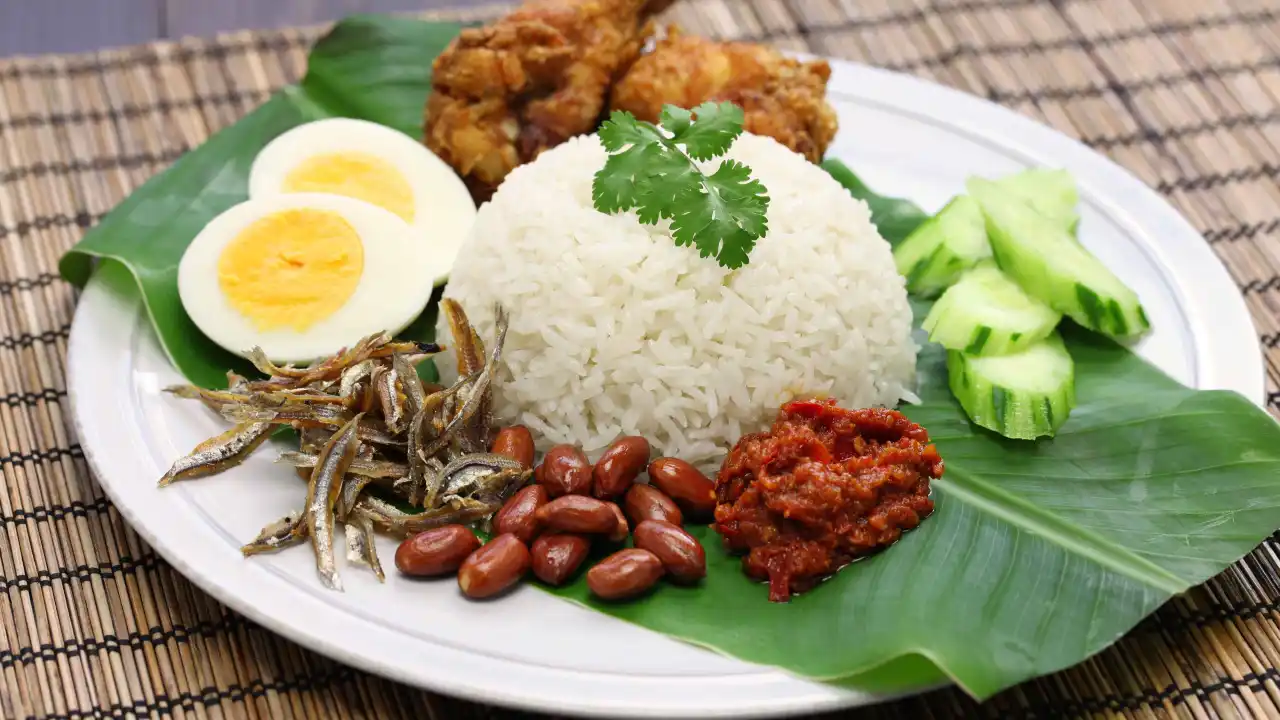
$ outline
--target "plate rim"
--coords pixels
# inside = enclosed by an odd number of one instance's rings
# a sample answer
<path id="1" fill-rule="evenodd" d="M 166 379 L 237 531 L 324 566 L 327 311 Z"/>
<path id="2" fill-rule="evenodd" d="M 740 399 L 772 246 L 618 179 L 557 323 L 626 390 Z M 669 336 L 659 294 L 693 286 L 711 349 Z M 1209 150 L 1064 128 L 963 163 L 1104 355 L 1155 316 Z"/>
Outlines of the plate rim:
<path id="1" fill-rule="evenodd" d="M 776 677 L 794 691 L 806 685 L 814 692 L 797 692 L 772 702 L 746 706 L 727 704 L 723 694 L 704 699 L 700 706 L 683 708 L 638 704 L 640 698 L 662 693 L 649 681 L 634 679 L 641 686 L 629 702 L 611 702 L 594 692 L 575 700 L 568 691 L 536 694 L 500 681 L 458 684 L 436 672 L 405 669 L 375 654 L 352 651 L 314 631 L 304 631 L 271 613 L 261 612 L 212 572 L 192 566 L 191 552 L 161 541 L 151 518 L 143 518 L 129 500 L 131 491 L 153 492 L 151 483 L 138 484 L 113 476 L 108 461 L 91 439 L 101 434 L 85 416 L 86 408 L 105 401 L 80 390 L 93 374 L 107 371 L 83 351 L 104 318 L 111 323 L 108 290 L 96 272 L 77 303 L 68 343 L 66 366 L 70 415 L 90 469 L 126 521 L 166 561 L 204 591 L 261 626 L 338 661 L 415 686 L 482 703 L 581 716 L 673 717 L 673 712 L 686 716 L 780 716 L 883 702 L 903 694 L 854 693 L 792 677 L 779 670 L 760 665 L 761 673 L 734 676 L 736 682 Z M 1197 385 L 1234 389 L 1261 406 L 1266 395 L 1263 356 L 1247 305 L 1224 265 L 1187 219 L 1128 170 L 1068 136 L 990 101 L 923 79 L 854 62 L 828 59 L 833 68 L 830 89 L 904 112 L 925 115 L 942 124 L 984 137 L 1000 131 L 1000 145 L 1032 159 L 1050 154 L 1078 173 L 1088 175 L 1092 186 L 1111 186 L 1103 204 L 1115 207 L 1125 197 L 1143 206 L 1141 227 L 1195 237 L 1198 243 L 1183 242 L 1177 253 L 1190 255 L 1200 274 L 1194 295 L 1211 297 L 1218 308 L 1229 301 L 1230 315 L 1207 325 L 1198 306 L 1192 305 L 1193 321 L 1240 346 L 1247 336 L 1252 352 L 1228 351 L 1228 368 L 1197 379 Z M 141 306 L 141 298 L 130 298 L 129 307 Z M 1133 217 L 1128 210 L 1117 213 L 1122 217 Z M 702 698 L 695 688 L 688 696 Z M 1179 293 L 1188 291 L 1184 283 L 1178 286 Z"/>

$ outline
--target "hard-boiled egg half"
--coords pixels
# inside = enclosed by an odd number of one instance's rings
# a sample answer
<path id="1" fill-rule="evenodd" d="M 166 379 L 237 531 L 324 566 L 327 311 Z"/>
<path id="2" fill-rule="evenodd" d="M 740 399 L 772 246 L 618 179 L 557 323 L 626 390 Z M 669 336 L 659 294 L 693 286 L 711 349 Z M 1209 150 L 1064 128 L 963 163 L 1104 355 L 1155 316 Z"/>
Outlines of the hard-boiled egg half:
<path id="1" fill-rule="evenodd" d="M 374 204 L 340 195 L 309 192 L 257 196 L 229 209 L 210 222 L 189 245 L 178 267 L 178 288 L 182 304 L 198 328 L 217 344 L 239 355 L 258 346 L 275 362 L 310 363 L 376 332 L 398 333 L 420 314 L 433 292 L 433 276 L 424 271 L 431 253 L 415 228 L 400 215 Z"/>
<path id="2" fill-rule="evenodd" d="M 450 167 L 415 139 L 391 128 L 367 121 L 345 118 L 329 118 L 300 125 L 276 137 L 261 150 L 250 169 L 249 196 L 254 200 L 288 193 L 326 193 L 349 197 L 374 204 L 402 218 L 412 229 L 415 240 L 426 248 L 417 271 L 438 285 L 444 283 L 474 220 L 477 209 L 463 182 Z"/>

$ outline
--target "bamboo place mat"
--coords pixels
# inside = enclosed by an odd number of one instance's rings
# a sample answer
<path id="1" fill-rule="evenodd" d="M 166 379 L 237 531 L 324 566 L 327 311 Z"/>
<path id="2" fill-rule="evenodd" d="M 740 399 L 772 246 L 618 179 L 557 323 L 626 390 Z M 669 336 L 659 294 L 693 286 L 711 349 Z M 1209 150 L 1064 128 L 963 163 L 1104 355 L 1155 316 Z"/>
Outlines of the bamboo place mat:
<path id="1" fill-rule="evenodd" d="M 155 716 L 244 717 L 512 718 L 516 715 L 406 688 L 344 667 L 266 631 L 223 607 L 182 578 L 130 529 L 90 475 L 69 421 L 63 367 L 76 293 L 55 274 L 58 256 L 132 188 L 302 74 L 308 48 L 320 29 L 223 36 L 70 57 L 0 61 L 0 434 L 0 584 L 0 715 L 6 718 Z M 1267 359 L 1270 408 L 1280 410 L 1280 5 L 1251 0 L 682 0 L 671 16 L 693 33 L 758 40 L 914 73 L 1014 108 L 1106 153 L 1164 195 L 1200 230 L 1231 271 L 1251 309 Z M 1221 577 L 1169 603 L 1116 646 L 1074 669 L 1017 687 L 980 706 L 951 689 L 839 717 L 1217 717 L 1280 716 L 1280 540 L 1274 537 Z"/>

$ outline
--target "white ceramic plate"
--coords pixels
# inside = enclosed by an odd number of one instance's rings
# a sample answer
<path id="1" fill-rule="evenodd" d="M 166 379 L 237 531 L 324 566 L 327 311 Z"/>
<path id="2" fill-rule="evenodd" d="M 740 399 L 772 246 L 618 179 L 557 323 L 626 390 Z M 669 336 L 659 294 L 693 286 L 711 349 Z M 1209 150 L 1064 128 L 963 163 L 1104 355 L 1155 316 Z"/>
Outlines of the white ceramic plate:
<path id="1" fill-rule="evenodd" d="M 215 597 L 257 622 L 337 660 L 395 679 L 478 701 L 577 714 L 653 717 L 779 715 L 873 702 L 884 698 L 844 691 L 712 654 L 524 587 L 499 602 L 476 603 L 463 600 L 452 581 L 417 583 L 399 577 L 390 566 L 395 544 L 383 538 L 380 552 L 390 571 L 383 587 L 365 570 L 343 572 L 346 593 L 325 591 L 317 580 L 310 551 L 302 549 L 245 560 L 237 549 L 265 524 L 297 508 L 300 482 L 265 452 L 224 476 L 157 489 L 155 483 L 173 459 L 225 427 L 199 405 L 165 396 L 159 389 L 183 380 L 163 356 L 138 300 L 96 277 L 84 293 L 73 324 L 68 360 L 69 388 L 80 438 L 92 468 L 127 520 L 176 568 Z M 1064 136 L 987 102 L 918 79 L 835 61 L 830 96 L 839 113 L 842 131 L 831 150 L 881 193 L 910 197 L 933 211 L 960 189 L 969 174 L 995 175 L 1034 165 L 1066 167 L 1082 189 L 1082 241 L 1139 293 L 1155 329 L 1138 350 L 1183 383 L 1196 387 L 1232 389 L 1259 403 L 1263 394 L 1262 361 L 1254 330 L 1237 288 L 1198 233 L 1158 196 L 1116 165 Z"/>

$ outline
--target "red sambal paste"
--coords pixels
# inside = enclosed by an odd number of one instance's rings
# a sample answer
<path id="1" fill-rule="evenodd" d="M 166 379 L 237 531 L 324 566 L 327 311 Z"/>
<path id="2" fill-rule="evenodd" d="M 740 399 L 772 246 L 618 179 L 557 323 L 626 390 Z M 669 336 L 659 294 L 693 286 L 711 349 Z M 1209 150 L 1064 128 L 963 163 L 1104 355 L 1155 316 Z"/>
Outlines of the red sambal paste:
<path id="1" fill-rule="evenodd" d="M 933 512 L 929 481 L 943 474 L 943 462 L 925 430 L 895 410 L 880 408 L 853 410 L 838 407 L 834 400 L 799 400 L 784 404 L 770 431 L 742 436 L 726 459 L 716 480 L 717 503 L 714 526 L 732 551 L 745 552 L 744 569 L 749 576 L 770 582 L 770 601 L 786 602 L 792 593 L 808 589 L 855 558 L 892 544 Z"/>

